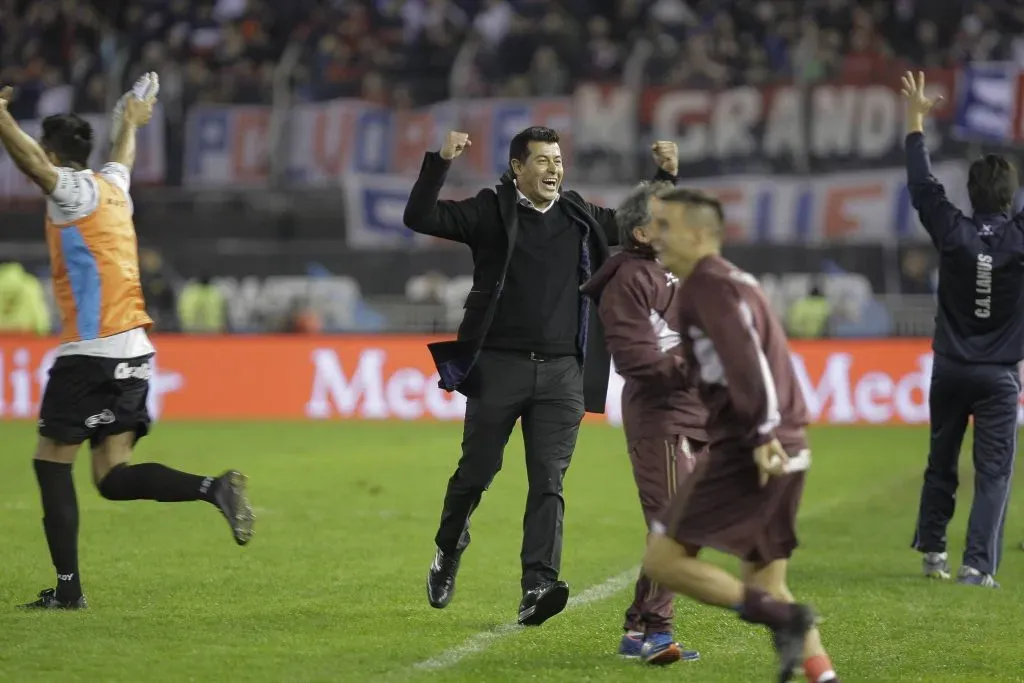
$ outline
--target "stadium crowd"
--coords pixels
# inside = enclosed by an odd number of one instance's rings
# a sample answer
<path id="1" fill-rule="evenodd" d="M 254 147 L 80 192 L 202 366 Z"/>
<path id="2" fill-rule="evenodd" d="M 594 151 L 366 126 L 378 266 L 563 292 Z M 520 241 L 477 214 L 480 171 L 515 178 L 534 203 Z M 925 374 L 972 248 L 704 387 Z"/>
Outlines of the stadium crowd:
<path id="1" fill-rule="evenodd" d="M 967 1 L 962 12 L 949 11 L 949 4 L 913 0 L 455 0 L 134 0 L 113 13 L 114 3 L 67 0 L 0 0 L 0 81 L 20 88 L 15 113 L 24 118 L 70 108 L 83 112 L 103 112 L 109 107 L 109 92 L 119 93 L 143 71 L 160 72 L 165 106 L 182 110 L 197 102 L 269 103 L 274 69 L 287 45 L 297 43 L 305 48 L 292 77 L 298 97 L 311 101 L 353 96 L 405 108 L 454 97 L 563 95 L 582 79 L 689 87 L 713 87 L 794 78 L 812 81 L 836 76 L 862 78 L 894 59 L 929 67 L 974 60 L 1009 59 L 1024 64 L 1024 5 L 1008 0 Z M 124 55 L 129 63 L 114 91 L 107 79 Z"/>

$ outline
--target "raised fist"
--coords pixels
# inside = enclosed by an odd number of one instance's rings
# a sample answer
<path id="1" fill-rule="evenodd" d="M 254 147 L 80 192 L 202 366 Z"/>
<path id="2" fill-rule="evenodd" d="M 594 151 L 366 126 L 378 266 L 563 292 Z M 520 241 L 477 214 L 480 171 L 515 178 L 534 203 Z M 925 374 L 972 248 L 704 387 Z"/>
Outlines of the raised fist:
<path id="1" fill-rule="evenodd" d="M 461 155 L 465 148 L 472 144 L 467 133 L 453 131 L 449 131 L 446 136 L 440 151 L 440 156 L 446 160 L 451 160 Z"/>
<path id="2" fill-rule="evenodd" d="M 651 147 L 653 158 L 658 167 L 670 174 L 674 176 L 678 175 L 678 147 L 675 142 L 662 140 L 654 143 Z"/>

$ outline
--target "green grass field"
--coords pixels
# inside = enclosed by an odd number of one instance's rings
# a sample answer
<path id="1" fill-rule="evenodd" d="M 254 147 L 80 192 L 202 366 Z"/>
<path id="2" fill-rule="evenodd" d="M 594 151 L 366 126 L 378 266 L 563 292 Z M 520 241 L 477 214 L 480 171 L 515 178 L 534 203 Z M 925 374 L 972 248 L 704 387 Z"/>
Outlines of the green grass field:
<path id="1" fill-rule="evenodd" d="M 93 490 L 85 461 L 78 469 L 82 575 L 91 609 L 83 613 L 23 613 L 12 608 L 52 582 L 52 573 L 41 528 L 38 495 L 30 466 L 35 432 L 31 423 L 0 423 L 0 502 L 4 565 L 0 577 L 0 681 L 179 682 L 446 681 L 770 681 L 775 664 L 766 633 L 744 625 L 731 613 L 678 601 L 678 635 L 703 654 L 703 661 L 654 670 L 613 655 L 643 544 L 643 524 L 620 433 L 604 426 L 585 426 L 567 480 L 563 576 L 581 600 L 537 630 L 511 629 L 518 601 L 518 556 L 526 481 L 518 433 L 506 455 L 506 465 L 475 516 L 473 544 L 465 556 L 456 598 L 444 612 L 428 608 L 423 589 L 442 492 L 457 456 L 460 428 L 450 425 L 370 424 L 163 424 L 140 446 L 139 457 L 206 474 L 237 466 L 248 474 L 257 517 L 257 535 L 248 549 L 235 547 L 224 522 L 208 504 L 110 503 Z M 919 578 L 918 557 L 909 547 L 927 441 L 924 430 L 898 428 L 818 428 L 811 434 L 816 457 L 801 515 L 802 545 L 791 574 L 791 588 L 823 613 L 823 636 L 844 682 L 923 681 L 1024 681 L 1024 553 L 1015 548 L 1024 536 L 1024 504 L 1011 501 L 1001 592 L 935 583 Z M 966 448 L 961 509 L 951 531 L 951 555 L 958 560 L 972 482 Z"/>

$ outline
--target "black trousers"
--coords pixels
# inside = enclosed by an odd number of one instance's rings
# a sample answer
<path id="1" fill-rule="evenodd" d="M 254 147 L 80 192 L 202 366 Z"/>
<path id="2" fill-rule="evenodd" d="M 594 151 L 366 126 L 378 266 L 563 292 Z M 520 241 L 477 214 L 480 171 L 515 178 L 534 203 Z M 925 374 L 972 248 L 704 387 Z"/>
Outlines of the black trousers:
<path id="1" fill-rule="evenodd" d="M 1000 563 L 1004 527 L 1016 452 L 1018 403 L 1021 385 L 1017 366 L 997 365 L 966 365 L 936 355 L 934 361 L 929 399 L 931 427 L 930 452 L 925 473 L 916 532 L 912 547 L 923 552 L 945 552 L 947 543 L 946 529 L 954 513 L 958 483 L 958 459 L 969 417 L 974 419 L 973 461 L 975 472 L 975 489 L 962 564 L 987 574 L 995 574 Z"/>
<path id="2" fill-rule="evenodd" d="M 439 528 L 434 541 L 445 553 L 460 552 L 470 543 L 469 524 L 471 515 L 502 465 L 504 450 L 517 420 L 521 418 L 529 488 L 524 516 L 521 554 L 523 591 L 557 579 L 560 569 L 564 513 L 563 480 L 571 460 L 584 410 L 582 365 L 577 357 L 561 357 L 537 360 L 524 353 L 483 350 L 473 371 L 479 374 L 479 392 L 467 401 L 461 457 L 455 472 L 448 482 Z"/>

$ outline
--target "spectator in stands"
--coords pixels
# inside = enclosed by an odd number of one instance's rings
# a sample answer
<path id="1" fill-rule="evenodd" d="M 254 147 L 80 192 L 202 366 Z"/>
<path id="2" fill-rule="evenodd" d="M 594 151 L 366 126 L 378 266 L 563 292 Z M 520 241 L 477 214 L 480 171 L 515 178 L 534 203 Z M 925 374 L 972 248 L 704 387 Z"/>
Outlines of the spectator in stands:
<path id="1" fill-rule="evenodd" d="M 182 290 L 178 299 L 178 311 L 182 331 L 190 333 L 222 333 L 227 332 L 226 300 L 222 292 L 211 281 L 210 275 L 204 275 L 188 283 Z"/>
<path id="2" fill-rule="evenodd" d="M 294 305 L 287 319 L 287 323 L 286 331 L 291 333 L 304 334 L 316 334 L 323 331 L 323 324 L 322 319 L 318 312 L 313 308 L 309 300 L 305 299 L 300 299 L 295 301 Z"/>
<path id="3" fill-rule="evenodd" d="M 825 336 L 831 312 L 831 305 L 828 299 L 817 285 L 814 285 L 806 296 L 802 297 L 791 304 L 786 317 L 786 325 L 789 338 L 810 339 L 816 339 Z"/>
<path id="4" fill-rule="evenodd" d="M 910 248 L 904 251 L 901 261 L 901 276 L 900 289 L 901 293 L 913 295 L 932 294 L 936 293 L 937 277 L 937 265 L 933 253 L 927 250 L 916 248 Z"/>
<path id="5" fill-rule="evenodd" d="M 38 279 L 26 272 L 20 263 L 0 263 L 0 333 L 19 333 L 43 335 L 48 334 L 50 330 L 49 314 L 43 288 Z"/>
<path id="6" fill-rule="evenodd" d="M 140 249 L 140 274 L 147 311 L 154 322 L 153 327 L 155 331 L 175 332 L 180 329 L 177 310 L 176 293 L 171 272 L 158 252 L 152 249 Z"/>

